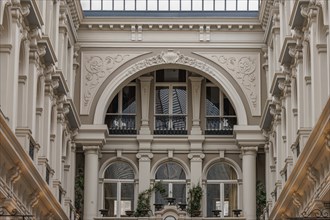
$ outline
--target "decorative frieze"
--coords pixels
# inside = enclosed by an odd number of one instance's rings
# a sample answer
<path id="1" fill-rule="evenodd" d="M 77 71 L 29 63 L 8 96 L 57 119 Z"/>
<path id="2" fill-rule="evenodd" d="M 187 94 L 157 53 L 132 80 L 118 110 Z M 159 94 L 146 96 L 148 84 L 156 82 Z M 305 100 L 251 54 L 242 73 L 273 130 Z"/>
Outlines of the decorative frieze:
<path id="1" fill-rule="evenodd" d="M 230 53 L 217 53 L 202 52 L 198 53 L 195 53 L 212 61 L 227 71 L 236 81 L 239 84 L 247 99 L 253 116 L 260 116 L 261 112 L 260 93 L 260 53 L 242 53 L 238 54 Z"/>
<path id="2" fill-rule="evenodd" d="M 81 97 L 82 99 L 80 109 L 80 114 L 88 114 L 91 106 L 91 103 L 101 85 L 116 69 L 130 60 L 148 52 L 143 52 L 133 53 L 128 51 L 126 52 L 110 53 L 98 54 L 94 52 L 84 52 L 82 55 L 82 62 L 83 64 L 81 72 L 82 72 L 81 83 Z"/>

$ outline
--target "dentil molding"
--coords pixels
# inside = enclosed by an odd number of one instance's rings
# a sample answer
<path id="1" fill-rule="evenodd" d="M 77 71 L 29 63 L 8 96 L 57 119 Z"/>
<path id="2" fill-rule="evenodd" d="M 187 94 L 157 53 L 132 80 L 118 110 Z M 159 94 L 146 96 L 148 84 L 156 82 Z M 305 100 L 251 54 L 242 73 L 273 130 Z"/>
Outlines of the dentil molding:
<path id="1" fill-rule="evenodd" d="M 134 53 L 128 51 L 126 52 L 122 52 L 102 53 L 93 51 L 93 52 L 88 51 L 82 53 L 82 66 L 81 70 L 82 74 L 81 79 L 81 92 L 80 115 L 88 115 L 91 107 L 92 102 L 98 90 L 102 84 L 116 69 L 130 60 L 149 52 L 138 52 Z"/>
<path id="2" fill-rule="evenodd" d="M 239 84 L 247 99 L 253 116 L 261 116 L 261 100 L 260 89 L 261 91 L 260 82 L 260 53 L 218 53 L 204 52 L 194 53 L 212 61 L 227 71 L 235 80 Z"/>

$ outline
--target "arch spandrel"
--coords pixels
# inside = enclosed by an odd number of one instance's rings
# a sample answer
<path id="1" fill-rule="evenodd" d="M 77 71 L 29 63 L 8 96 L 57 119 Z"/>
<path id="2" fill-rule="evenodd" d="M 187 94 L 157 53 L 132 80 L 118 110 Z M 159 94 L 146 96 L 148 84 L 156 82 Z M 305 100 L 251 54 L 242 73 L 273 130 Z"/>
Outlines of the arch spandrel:
<path id="1" fill-rule="evenodd" d="M 187 69 L 192 70 L 197 73 L 202 73 L 212 79 L 220 85 L 227 94 L 235 108 L 238 120 L 238 125 L 247 125 L 247 112 L 248 112 L 243 103 L 244 97 L 243 101 L 239 93 L 235 88 L 228 78 L 217 69 L 210 65 L 198 59 L 191 57 L 185 55 L 177 51 L 171 50 L 166 50 L 168 51 L 163 51 L 159 54 L 141 60 L 130 66 L 120 73 L 115 76 L 109 83 L 102 92 L 99 99 L 93 101 L 96 106 L 94 116 L 94 124 L 103 124 L 108 105 L 110 104 L 111 98 L 117 90 L 118 86 L 134 76 L 138 77 L 141 73 L 148 73 L 143 71 L 152 69 L 158 66 L 162 66 L 173 65 Z"/>

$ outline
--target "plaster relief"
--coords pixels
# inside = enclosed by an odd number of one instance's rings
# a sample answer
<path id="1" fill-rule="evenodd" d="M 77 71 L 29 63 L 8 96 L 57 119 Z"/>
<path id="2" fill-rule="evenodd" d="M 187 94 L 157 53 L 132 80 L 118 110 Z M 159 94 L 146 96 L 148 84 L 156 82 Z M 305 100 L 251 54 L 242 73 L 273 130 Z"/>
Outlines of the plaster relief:
<path id="1" fill-rule="evenodd" d="M 82 100 L 80 106 L 80 114 L 85 115 L 89 114 L 91 104 L 99 88 L 106 79 L 109 76 L 119 67 L 124 64 L 130 60 L 149 52 L 130 53 L 132 52 L 118 53 L 106 53 L 102 54 L 93 52 L 84 52 L 82 56 L 82 63 L 81 92 L 81 96 Z"/>
<path id="2" fill-rule="evenodd" d="M 208 59 L 220 66 L 228 72 L 236 81 L 240 86 L 242 90 L 246 96 L 253 116 L 260 116 L 261 112 L 260 93 L 260 53 L 252 53 L 228 54 L 224 53 L 220 54 L 208 53 L 194 53 Z"/>

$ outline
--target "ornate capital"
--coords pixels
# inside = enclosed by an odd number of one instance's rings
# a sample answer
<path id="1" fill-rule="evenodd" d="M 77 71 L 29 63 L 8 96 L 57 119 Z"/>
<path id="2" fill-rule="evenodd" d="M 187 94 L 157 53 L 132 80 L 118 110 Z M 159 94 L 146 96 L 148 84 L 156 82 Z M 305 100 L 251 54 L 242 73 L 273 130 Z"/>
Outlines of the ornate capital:
<path id="1" fill-rule="evenodd" d="M 83 146 L 83 150 L 85 154 L 98 154 L 99 150 L 100 152 L 100 147 L 98 146 Z"/>
<path id="2" fill-rule="evenodd" d="M 243 146 L 242 145 L 241 150 L 243 156 L 246 155 L 256 155 L 258 151 L 258 147 L 257 146 L 253 147 L 255 146 Z"/>
<path id="3" fill-rule="evenodd" d="M 205 158 L 205 154 L 201 153 L 190 153 L 189 152 L 188 157 L 191 161 L 201 161 Z"/>
<path id="4" fill-rule="evenodd" d="M 140 161 L 151 161 L 149 160 L 153 158 L 153 154 L 151 153 L 147 153 L 148 152 L 144 153 L 137 153 L 136 156 L 139 160 Z"/>

